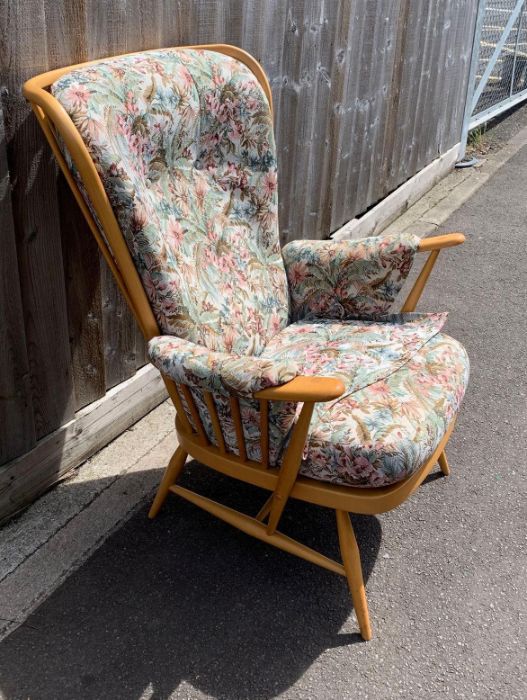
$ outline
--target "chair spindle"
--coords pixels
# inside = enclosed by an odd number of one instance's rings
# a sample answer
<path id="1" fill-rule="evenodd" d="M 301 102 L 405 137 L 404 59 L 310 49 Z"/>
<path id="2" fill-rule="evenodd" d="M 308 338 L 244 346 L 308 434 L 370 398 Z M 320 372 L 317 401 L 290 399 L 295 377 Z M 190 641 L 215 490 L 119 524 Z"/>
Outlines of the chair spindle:
<path id="1" fill-rule="evenodd" d="M 208 445 L 209 441 L 193 396 L 188 385 L 181 384 L 181 391 L 191 414 L 197 432 L 201 439 Z"/>
<path id="2" fill-rule="evenodd" d="M 180 393 L 180 388 L 176 383 L 171 380 L 165 379 L 165 383 L 170 396 L 172 398 L 174 405 L 186 432 L 191 433 L 196 432 L 188 418 Z"/>
<path id="3" fill-rule="evenodd" d="M 214 399 L 210 392 L 204 392 L 204 396 L 207 407 L 209 411 L 214 433 L 218 447 L 222 453 L 226 453 L 225 443 Z"/>
<path id="4" fill-rule="evenodd" d="M 236 435 L 239 456 L 244 462 L 247 458 L 244 434 L 239 403 L 239 399 L 235 396 L 230 395 L 229 399 L 232 419 L 233 421 Z"/>
<path id="5" fill-rule="evenodd" d="M 268 421 L 269 407 L 269 402 L 265 399 L 259 399 L 260 415 L 260 436 L 261 458 L 261 463 L 264 468 L 269 468 L 269 425 Z"/>

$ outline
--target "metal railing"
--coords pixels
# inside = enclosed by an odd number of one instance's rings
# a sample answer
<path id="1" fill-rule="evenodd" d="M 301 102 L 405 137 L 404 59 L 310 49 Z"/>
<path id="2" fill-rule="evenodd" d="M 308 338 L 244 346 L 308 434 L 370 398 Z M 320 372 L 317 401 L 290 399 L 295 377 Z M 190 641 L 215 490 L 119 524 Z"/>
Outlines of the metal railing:
<path id="1" fill-rule="evenodd" d="M 527 0 L 480 0 L 476 24 L 463 129 L 462 144 L 466 144 L 469 131 L 486 122 L 527 98 Z"/>

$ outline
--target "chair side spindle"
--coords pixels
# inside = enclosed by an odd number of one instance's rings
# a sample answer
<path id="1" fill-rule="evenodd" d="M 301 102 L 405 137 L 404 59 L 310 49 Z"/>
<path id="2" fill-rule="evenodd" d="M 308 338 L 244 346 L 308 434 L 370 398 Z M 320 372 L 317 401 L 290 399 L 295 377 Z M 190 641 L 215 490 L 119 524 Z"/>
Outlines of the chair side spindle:
<path id="1" fill-rule="evenodd" d="M 197 407 L 190 389 L 187 385 L 181 384 L 181 392 L 186 402 L 188 407 L 197 432 L 201 439 L 206 444 L 210 444 Z"/>

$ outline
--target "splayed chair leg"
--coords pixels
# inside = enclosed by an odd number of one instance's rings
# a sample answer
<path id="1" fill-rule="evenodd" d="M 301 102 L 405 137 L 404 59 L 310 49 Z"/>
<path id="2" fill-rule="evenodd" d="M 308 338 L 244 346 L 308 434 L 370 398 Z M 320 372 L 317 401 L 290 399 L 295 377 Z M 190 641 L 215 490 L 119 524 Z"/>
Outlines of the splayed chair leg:
<path id="1" fill-rule="evenodd" d="M 336 510 L 336 515 L 338 532 L 341 554 L 355 611 L 359 625 L 362 638 L 367 641 L 372 638 L 372 634 L 364 585 L 359 551 L 349 514 L 344 511 Z"/>
<path id="2" fill-rule="evenodd" d="M 445 451 L 444 451 L 439 455 L 438 462 L 442 472 L 446 477 L 450 474 L 450 470 Z"/>
<path id="3" fill-rule="evenodd" d="M 155 518 L 163 504 L 168 494 L 170 488 L 178 478 L 185 464 L 188 453 L 180 447 L 178 447 L 171 459 L 166 469 L 159 487 L 149 512 L 148 517 L 151 519 Z"/>

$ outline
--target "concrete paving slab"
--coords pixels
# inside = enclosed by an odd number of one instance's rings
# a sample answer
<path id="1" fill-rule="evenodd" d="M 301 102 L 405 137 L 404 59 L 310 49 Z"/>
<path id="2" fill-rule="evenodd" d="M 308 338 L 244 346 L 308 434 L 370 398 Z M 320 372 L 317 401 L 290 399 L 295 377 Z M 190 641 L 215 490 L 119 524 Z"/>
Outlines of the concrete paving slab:
<path id="1" fill-rule="evenodd" d="M 175 412 L 167 402 L 150 413 L 136 429 L 132 428 L 87 462 L 71 477 L 44 496 L 32 507 L 4 528 L 0 547 L 0 640 L 24 621 L 28 614 L 44 599 L 94 551 L 115 528 L 121 526 L 143 500 L 155 490 L 164 469 L 177 445 L 173 424 Z"/>

